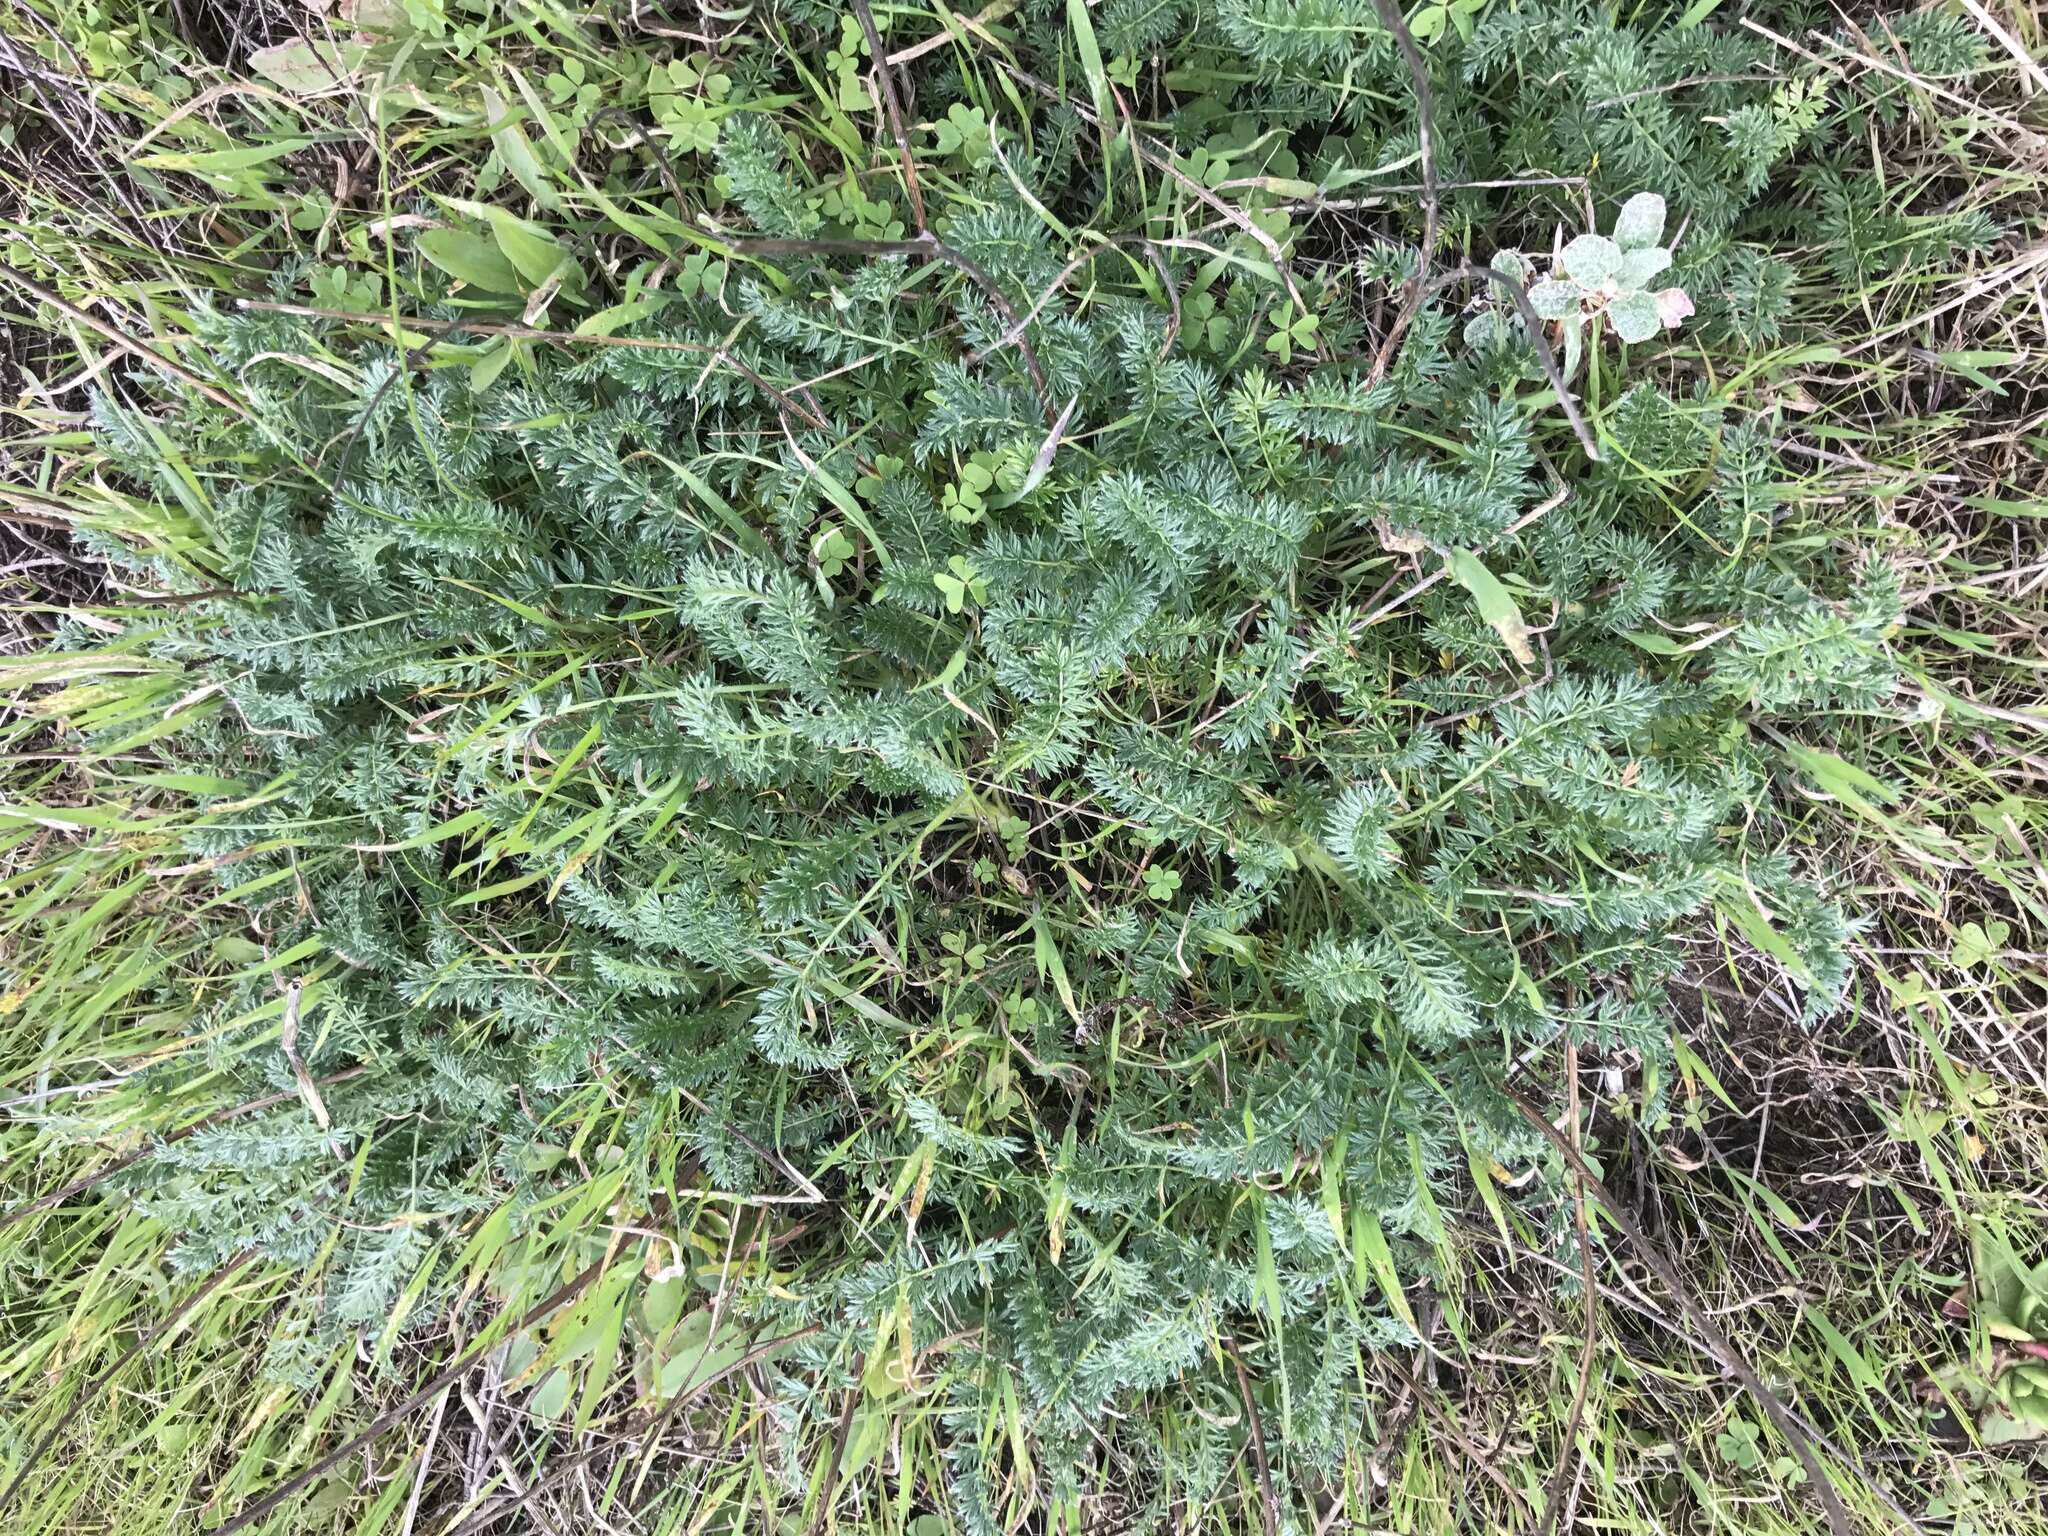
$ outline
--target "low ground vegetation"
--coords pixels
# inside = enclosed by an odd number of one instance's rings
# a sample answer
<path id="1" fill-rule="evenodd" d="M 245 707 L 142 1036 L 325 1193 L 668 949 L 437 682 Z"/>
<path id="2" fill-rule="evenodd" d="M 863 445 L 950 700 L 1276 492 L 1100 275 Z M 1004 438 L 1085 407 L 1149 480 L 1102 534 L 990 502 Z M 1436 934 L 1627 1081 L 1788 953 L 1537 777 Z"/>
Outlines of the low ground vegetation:
<path id="1" fill-rule="evenodd" d="M 20 0 L 0 19 L 1 575 L 9 598 L 0 792 L 0 1508 L 11 1531 L 872 1531 L 2039 1531 L 2048 1392 L 2041 636 L 2048 81 L 2036 15 L 1974 0 L 1856 18 L 1816 8 L 1238 0 L 569 9 L 468 0 L 100 6 Z"/>

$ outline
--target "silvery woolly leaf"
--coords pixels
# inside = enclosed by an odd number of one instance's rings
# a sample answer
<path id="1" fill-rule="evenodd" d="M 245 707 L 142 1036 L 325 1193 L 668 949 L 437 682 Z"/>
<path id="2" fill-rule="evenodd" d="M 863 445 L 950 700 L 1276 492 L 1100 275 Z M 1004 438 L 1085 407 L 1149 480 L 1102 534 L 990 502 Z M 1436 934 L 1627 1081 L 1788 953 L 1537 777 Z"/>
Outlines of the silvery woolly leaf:
<path id="1" fill-rule="evenodd" d="M 1463 330 L 1463 337 L 1467 347 L 1475 351 L 1481 351 L 1504 339 L 1509 334 L 1507 324 L 1498 313 L 1488 310 L 1472 316 L 1467 322 Z"/>
<path id="2" fill-rule="evenodd" d="M 1561 320 L 1572 316 L 1576 311 L 1580 295 L 1578 284 L 1564 280 L 1550 280 L 1535 284 L 1528 289 L 1528 295 L 1532 308 L 1540 318 L 1548 320 Z"/>
<path id="3" fill-rule="evenodd" d="M 1571 241 L 1561 254 L 1560 263 L 1567 274 L 1583 286 L 1597 286 L 1613 275 L 1622 260 L 1622 250 L 1612 239 L 1596 234 L 1584 234 Z"/>
<path id="4" fill-rule="evenodd" d="M 1645 341 L 1656 335 L 1662 327 L 1656 299 L 1648 293 L 1633 292 L 1622 295 L 1611 303 L 1606 311 L 1612 320 L 1617 333 L 1624 342 L 1633 343 Z"/>
<path id="5" fill-rule="evenodd" d="M 1666 203 L 1662 196 L 1648 192 L 1636 194 L 1625 203 L 1617 218 L 1614 230 L 1614 239 L 1623 250 L 1636 250 L 1658 245 L 1662 239 L 1666 218 Z"/>
<path id="6" fill-rule="evenodd" d="M 1671 265 L 1672 257 L 1669 250 L 1658 245 L 1626 251 L 1616 274 L 1618 285 L 1625 290 L 1646 289 L 1652 280 Z"/>
<path id="7" fill-rule="evenodd" d="M 1495 251 L 1489 265 L 1495 270 L 1526 286 L 1533 275 L 1533 267 L 1527 257 L 1517 250 L 1503 249 Z"/>

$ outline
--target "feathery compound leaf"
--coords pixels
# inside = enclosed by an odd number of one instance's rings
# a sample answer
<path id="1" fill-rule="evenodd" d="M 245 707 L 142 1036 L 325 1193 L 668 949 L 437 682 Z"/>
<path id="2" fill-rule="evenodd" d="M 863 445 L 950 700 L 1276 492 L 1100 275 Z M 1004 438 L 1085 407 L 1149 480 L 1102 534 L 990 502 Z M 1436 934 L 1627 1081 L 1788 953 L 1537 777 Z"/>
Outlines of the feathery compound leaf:
<path id="1" fill-rule="evenodd" d="M 1478 1031 L 1482 1022 L 1466 968 L 1455 952 L 1419 919 L 1405 917 L 1383 930 L 1372 952 L 1384 974 L 1392 1012 L 1403 1028 L 1426 1049 L 1441 1049 Z"/>
<path id="2" fill-rule="evenodd" d="M 1393 790 L 1382 784 L 1355 784 L 1345 789 L 1332 806 L 1325 821 L 1323 842 L 1345 872 L 1371 886 L 1389 881 L 1400 871 L 1402 853 L 1390 833 L 1396 798 Z"/>

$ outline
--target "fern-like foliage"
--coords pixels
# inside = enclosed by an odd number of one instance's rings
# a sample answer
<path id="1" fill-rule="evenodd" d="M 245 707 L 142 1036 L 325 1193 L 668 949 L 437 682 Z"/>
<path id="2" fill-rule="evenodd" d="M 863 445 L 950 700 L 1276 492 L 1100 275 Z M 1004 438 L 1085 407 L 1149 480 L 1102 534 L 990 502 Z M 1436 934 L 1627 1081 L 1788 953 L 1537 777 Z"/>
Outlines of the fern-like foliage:
<path id="1" fill-rule="evenodd" d="M 1224 1482 L 1246 1431 L 1217 1337 L 1256 1340 L 1277 1490 L 1298 1526 L 1367 1409 L 1345 1355 L 1407 1337 L 1407 1324 L 1350 1285 L 1361 1240 L 1420 1273 L 1474 1158 L 1540 1156 L 1502 1087 L 1515 1057 L 1563 1038 L 1593 1050 L 1665 1051 L 1668 984 L 1707 915 L 1759 939 L 1825 1011 L 1844 989 L 1852 926 L 1779 855 L 1765 796 L 1776 731 L 1886 699 L 1898 583 L 1881 567 L 1846 573 L 1779 529 L 1797 503 L 1776 420 L 1654 356 L 1605 367 L 1601 459 L 1587 459 L 1517 326 L 1461 326 L 1462 293 L 1433 294 L 1385 368 L 1373 367 L 1378 299 L 1444 254 L 1414 249 L 1422 221 L 1392 214 L 1360 261 L 1274 193 L 1312 171 L 1340 188 L 1406 171 L 1420 142 L 1407 66 L 1367 0 L 1111 0 L 1092 24 L 1146 104 L 1215 84 L 1143 130 L 1172 141 L 1176 177 L 1021 84 L 989 139 L 949 49 L 914 50 L 915 141 L 804 151 L 790 107 L 835 67 L 770 72 L 720 128 L 681 225 L 729 264 L 722 282 L 645 291 L 563 346 L 527 341 L 494 381 L 353 325 L 260 310 L 200 315 L 204 347 L 261 408 L 250 419 L 148 419 L 128 385 L 94 417 L 108 469 L 142 497 L 205 511 L 220 585 L 134 619 L 131 639 L 220 703 L 182 729 L 203 781 L 190 847 L 285 963 L 325 967 L 307 1008 L 334 1126 L 311 1133 L 275 1071 L 282 1110 L 190 1136 L 136 1190 L 210 1266 L 243 1246 L 310 1263 L 340 1151 L 368 1154 L 322 1327 L 359 1330 L 456 1246 L 438 1224 L 481 1190 L 541 1202 L 560 1163 L 550 1117 L 581 1092 L 616 1108 L 634 1151 L 616 1200 L 814 1201 L 734 1305 L 823 1332 L 774 1369 L 825 1375 L 872 1351 L 904 1361 L 946 1444 L 947 1501 L 967 1530 L 1007 1528 L 974 1428 L 1002 1392 L 1056 1499 L 1118 1470 L 1133 1506 Z M 1509 186 L 1451 194 L 1440 231 L 1500 248 L 1549 249 L 1560 206 L 1515 178 L 1583 169 L 1596 206 L 1654 187 L 1690 222 L 1675 274 L 1738 350 L 1775 344 L 1802 276 L 1856 288 L 1915 249 L 1981 245 L 1993 232 L 1847 163 L 1849 88 L 1774 98 L 1770 45 L 1740 27 L 1525 0 L 1432 42 L 1437 175 Z M 1019 11 L 1019 77 L 1086 81 L 1062 7 Z M 878 249 L 820 231 L 914 221 L 900 154 L 917 157 L 931 238 Z M 1826 228 L 1776 254 L 1770 197 L 1811 186 Z M 1170 1446 L 1112 1409 L 1173 1393 L 1198 1407 Z M 211 1050 L 256 1038 L 254 984 L 223 1004 Z M 410 277 L 456 326 L 481 299 L 417 265 Z M 1318 313 L 1308 325 L 1269 263 L 1276 234 Z M 1957 29 L 1927 12 L 1913 47 L 1967 54 Z M 1244 202 L 1259 234 L 1223 218 L 1183 183 Z M 109 548 L 143 575 L 172 579 L 155 553 Z"/>

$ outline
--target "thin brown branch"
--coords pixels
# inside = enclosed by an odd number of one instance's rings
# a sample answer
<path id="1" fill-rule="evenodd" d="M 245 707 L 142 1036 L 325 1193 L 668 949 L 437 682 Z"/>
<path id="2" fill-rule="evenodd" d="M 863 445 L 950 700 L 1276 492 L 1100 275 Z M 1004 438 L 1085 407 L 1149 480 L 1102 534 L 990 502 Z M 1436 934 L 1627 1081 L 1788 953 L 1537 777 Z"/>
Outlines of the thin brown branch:
<path id="1" fill-rule="evenodd" d="M 1021 0 L 995 0 L 974 17 L 955 15 L 954 19 L 966 30 L 978 34 L 991 43 L 998 42 L 987 28 L 1016 10 Z M 901 66 L 940 48 L 955 38 L 950 29 L 943 29 L 921 41 L 907 46 L 889 55 L 886 62 L 891 66 Z"/>
<path id="2" fill-rule="evenodd" d="M 482 1357 L 509 1337 L 533 1326 L 573 1300 L 591 1285 L 614 1259 L 610 1250 L 519 1317 L 505 1330 L 491 1332 L 432 1377 L 424 1385 L 372 1419 L 368 1426 L 221 1525 L 215 1536 L 234 1536 L 271 1513 L 312 1483 L 360 1451 L 419 1406 L 465 1375 Z"/>
<path id="3" fill-rule="evenodd" d="M 664 184 L 676 202 L 678 217 L 687 217 L 690 204 L 665 148 L 650 134 L 640 129 L 633 119 L 631 110 L 623 106 L 613 105 L 602 108 L 592 116 L 585 130 L 594 135 L 599 127 L 614 117 L 624 120 L 635 132 L 637 144 L 649 150 L 653 155 Z"/>
<path id="4" fill-rule="evenodd" d="M 1273 205 L 1277 209 L 1314 215 L 1322 213 L 1364 210 L 1382 206 L 1392 197 L 1413 195 L 1429 191 L 1428 184 L 1418 182 L 1393 184 L 1348 198 L 1318 195 L 1283 200 Z M 1481 179 L 1434 183 L 1438 195 L 1454 191 L 1515 190 L 1543 187 L 1583 188 L 1588 183 L 1585 176 L 1567 175 Z M 1219 184 L 1219 191 L 1239 183 L 1226 181 Z"/>
<path id="5" fill-rule="evenodd" d="M 1126 247 L 1140 247 L 1152 263 L 1161 281 L 1172 310 L 1167 336 L 1160 354 L 1162 361 L 1170 350 L 1181 324 L 1181 308 L 1178 290 L 1157 244 L 1144 236 L 1126 235 L 1106 239 L 1072 257 L 1046 285 L 1032 305 L 1000 336 L 985 349 L 969 353 L 965 360 L 971 364 L 1019 341 L 1027 327 L 1076 273 L 1106 251 Z"/>
<path id="6" fill-rule="evenodd" d="M 1507 693 L 1470 708 L 1449 714 L 1427 718 L 1423 723 L 1426 728 L 1447 729 L 1458 724 L 1515 703 L 1549 685 L 1555 677 L 1554 664 L 1546 637 L 1538 633 L 1537 638 L 1541 647 L 1545 664 L 1540 675 Z"/>
<path id="7" fill-rule="evenodd" d="M 1589 104 L 1588 110 L 1595 111 L 1649 97 L 1676 92 L 1708 84 L 1733 83 L 1751 83 L 1768 84 L 1777 82 L 1786 77 L 1775 74 L 1720 73 L 1696 75 L 1656 86 L 1641 89 L 1602 99 Z"/>
<path id="8" fill-rule="evenodd" d="M 1431 1391 L 1427 1389 L 1397 1360 L 1389 1356 L 1384 1361 L 1402 1381 L 1417 1406 L 1453 1444 L 1457 1446 L 1480 1472 L 1502 1492 L 1523 1523 L 1529 1520 L 1531 1511 L 1521 1494 L 1480 1447 L 1474 1445 Z"/>
<path id="9" fill-rule="evenodd" d="M 488 1507 L 441 1536 L 477 1536 L 546 1491 L 558 1487 L 590 1462 L 612 1449 L 607 1442 L 602 1441 L 552 1463 L 545 1475 L 535 1479 L 523 1494 Z M 764 1341 L 695 1384 L 671 1397 L 648 1425 L 643 1439 L 649 1445 L 680 1408 L 720 1381 L 750 1367 L 789 1344 L 821 1332 L 821 1325 L 813 1324 Z M 232 1532 L 222 1531 L 218 1536 L 232 1536 Z"/>
<path id="10" fill-rule="evenodd" d="M 904 121 L 902 107 L 891 62 L 883 48 L 867 0 L 854 0 L 855 13 L 876 68 L 877 80 L 888 122 L 899 152 L 907 195 L 910 201 L 915 225 L 921 235 L 930 235 L 930 226 Z"/>
<path id="11" fill-rule="evenodd" d="M 1679 1341 L 1698 1353 L 1714 1359 L 1714 1350 L 1673 1317 L 1651 1305 L 1643 1295 L 1600 1282 L 1598 1292 L 1606 1303 L 1635 1313 L 1664 1334 Z M 1451 1226 L 1460 1236 L 1495 1247 L 1518 1261 L 1525 1261 L 1581 1278 L 1583 1274 L 1552 1256 L 1506 1238 L 1490 1226 L 1454 1219 Z M 1926 1536 L 1926 1527 L 1914 1518 L 1879 1481 L 1868 1478 L 1865 1484 L 1898 1522 L 1900 1530 Z M 1788 1405 L 1787 1409 L 1804 1434 L 1815 1444 L 1846 1465 L 1855 1465 L 1855 1459 L 1831 1437 Z M 1550 1041 L 1530 1053 L 1522 1065 L 1542 1057 Z"/>
<path id="12" fill-rule="evenodd" d="M 1247 1415 L 1247 1431 L 1260 1490 L 1263 1536 L 1276 1536 L 1279 1528 L 1279 1507 L 1271 1476 L 1262 1423 L 1248 1373 L 1235 1340 L 1226 1335 L 1222 1338 L 1224 1346 L 1233 1364 L 1241 1400 Z"/>
<path id="13" fill-rule="evenodd" d="M 1425 221 L 1420 264 L 1411 287 L 1411 302 L 1419 303 L 1421 290 L 1434 254 L 1440 223 L 1441 203 L 1436 174 L 1434 109 L 1435 97 L 1425 57 L 1394 0 L 1373 0 L 1375 11 L 1383 26 L 1391 33 L 1411 77 L 1416 99 L 1420 187 Z"/>
<path id="14" fill-rule="evenodd" d="M 1585 1180 L 1575 1177 L 1573 1188 L 1574 1229 L 1580 1257 L 1585 1307 L 1585 1324 L 1579 1372 L 1555 1468 L 1546 1495 L 1545 1506 L 1537 1527 L 1540 1536 L 1548 1536 L 1558 1530 L 1589 1390 L 1598 1341 L 1599 1312 L 1597 1279 L 1594 1269 L 1586 1207 Z M 1566 1042 L 1567 1115 L 1574 1152 L 1582 1146 L 1578 1072 L 1579 1063 L 1576 1042 Z"/>
<path id="15" fill-rule="evenodd" d="M 800 1197 L 783 1197 L 775 1203 L 826 1204 L 827 1198 L 815 1183 L 777 1152 L 762 1144 L 736 1126 L 731 1126 L 731 1133 L 760 1158 L 783 1173 L 802 1193 Z M 695 1109 L 709 1117 L 714 1113 L 709 1107 L 686 1088 L 678 1086 L 677 1093 Z"/>
<path id="16" fill-rule="evenodd" d="M 856 1411 L 864 1396 L 860 1380 L 865 1370 L 866 1354 L 857 1355 L 854 1365 L 855 1386 L 846 1393 L 825 1467 L 817 1508 L 806 1529 L 806 1536 L 816 1536 L 825 1528 L 836 1492 L 840 1468 L 849 1438 Z"/>
<path id="17" fill-rule="evenodd" d="M 1410 75 L 1416 98 L 1421 188 L 1424 211 L 1424 231 L 1415 274 L 1404 287 L 1403 304 L 1378 351 L 1367 379 L 1376 384 L 1386 373 L 1400 341 L 1430 295 L 1430 265 L 1434 256 L 1440 221 L 1440 196 L 1435 173 L 1434 91 L 1422 53 L 1394 0 L 1374 0 L 1375 10 L 1383 26 L 1392 34 Z"/>
<path id="18" fill-rule="evenodd" d="M 147 344 L 129 337 L 110 324 L 4 264 L 0 264 L 0 277 L 43 304 L 99 335 L 113 345 L 189 386 L 208 400 L 246 419 L 251 419 L 247 406 L 188 367 Z"/>
<path id="19" fill-rule="evenodd" d="M 1015 344 L 1033 382 L 1049 422 L 1057 415 L 1050 393 L 1050 386 L 1036 353 L 1022 334 L 1023 326 L 1019 321 L 1014 307 L 990 275 L 964 255 L 928 233 L 926 240 L 932 253 L 957 268 L 982 288 L 1008 327 L 1017 332 Z"/>
<path id="20" fill-rule="evenodd" d="M 1560 405 L 1589 460 L 1598 461 L 1600 456 L 1596 440 L 1579 409 L 1543 331 L 1543 323 L 1530 302 L 1527 290 L 1517 278 L 1494 267 L 1467 263 L 1438 276 L 1425 286 L 1424 299 L 1450 285 L 1461 281 L 1491 281 L 1507 291 L 1544 372 L 1556 395 Z"/>

